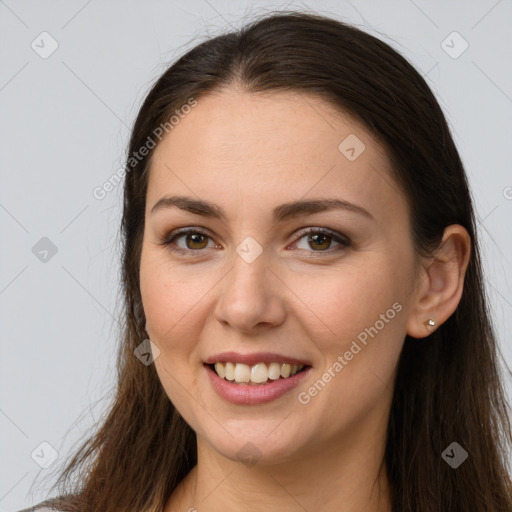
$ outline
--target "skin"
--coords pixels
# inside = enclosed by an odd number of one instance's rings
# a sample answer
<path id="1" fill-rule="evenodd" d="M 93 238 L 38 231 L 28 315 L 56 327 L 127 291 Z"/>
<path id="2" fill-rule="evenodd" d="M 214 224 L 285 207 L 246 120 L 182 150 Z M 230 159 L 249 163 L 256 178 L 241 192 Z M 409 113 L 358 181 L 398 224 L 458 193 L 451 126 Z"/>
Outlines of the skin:
<path id="1" fill-rule="evenodd" d="M 424 324 L 431 317 L 439 327 L 454 311 L 460 301 L 471 241 L 463 226 L 448 226 L 435 258 L 419 258 L 412 244 L 408 203 L 391 176 L 389 158 L 363 125 L 314 96 L 295 93 L 250 94 L 233 88 L 205 96 L 156 147 L 151 163 L 141 262 L 141 290 L 149 337 L 161 351 L 154 364 L 166 393 L 197 435 L 198 463 L 171 496 L 164 511 L 313 510 L 354 512 L 391 510 L 388 479 L 382 463 L 396 367 L 406 334 L 423 339 L 433 330 Z M 245 353 L 271 351 L 308 360 L 313 368 L 299 387 L 271 403 L 247 406 L 228 403 L 214 392 L 202 363 L 207 357 L 225 351 Z M 396 302 L 403 307 L 305 406 L 298 399 L 298 393 L 310 389 L 368 326 L 373 326 Z M 346 210 L 330 210 L 288 219 L 274 226 L 270 211 L 281 203 L 314 198 L 340 198 L 366 208 L 374 219 Z M 211 219 L 173 207 L 151 213 L 152 206 L 164 195 L 184 195 L 209 201 L 224 209 L 228 220 Z M 184 227 L 200 228 L 211 238 L 187 240 L 186 235 L 174 241 L 174 246 L 197 251 L 189 256 L 173 252 L 160 241 L 175 229 Z M 307 234 L 296 235 L 302 228 L 327 228 L 350 238 L 351 246 L 343 247 L 333 238 L 309 242 Z M 365 143 L 365 150 L 352 162 L 337 147 L 351 133 Z M 264 251 L 250 264 L 235 252 L 238 245 L 251 235 Z M 244 465 L 237 452 L 249 442 L 255 447 L 257 464 Z"/>

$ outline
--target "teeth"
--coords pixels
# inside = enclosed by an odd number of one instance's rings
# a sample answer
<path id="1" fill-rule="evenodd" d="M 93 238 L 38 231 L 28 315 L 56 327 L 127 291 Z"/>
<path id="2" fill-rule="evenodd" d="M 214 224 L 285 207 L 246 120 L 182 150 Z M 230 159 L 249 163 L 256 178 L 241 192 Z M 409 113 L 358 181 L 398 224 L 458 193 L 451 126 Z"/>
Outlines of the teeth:
<path id="1" fill-rule="evenodd" d="M 235 379 L 235 366 L 233 363 L 227 362 L 225 366 L 224 365 L 224 370 L 225 374 L 223 378 L 224 378 L 231 381 Z M 222 363 L 218 363 L 218 364 L 222 366 Z"/>
<path id="2" fill-rule="evenodd" d="M 237 382 L 242 383 L 246 383 L 250 381 L 251 379 L 251 370 L 249 366 L 245 364 L 236 364 L 234 374 L 234 380 Z"/>
<path id="3" fill-rule="evenodd" d="M 289 364 L 283 364 L 281 367 L 281 373 L 280 371 L 281 377 L 286 378 L 290 376 L 291 372 L 291 365 Z"/>
<path id="4" fill-rule="evenodd" d="M 273 362 L 269 365 L 268 372 L 268 378 L 272 380 L 276 380 L 280 378 L 281 365 L 279 363 Z"/>
<path id="5" fill-rule="evenodd" d="M 303 369 L 304 365 L 300 365 L 284 363 L 272 362 L 268 365 L 264 363 L 260 363 L 250 366 L 246 364 L 227 362 L 225 363 L 217 362 L 214 366 L 216 372 L 220 377 L 233 382 L 239 383 L 262 384 L 268 382 L 268 380 L 276 380 L 280 378 L 287 378 L 294 375 Z"/>
<path id="6" fill-rule="evenodd" d="M 258 363 L 252 367 L 251 372 L 250 381 L 256 383 L 265 383 L 268 379 L 268 371 L 267 366 L 263 363 Z"/>
<path id="7" fill-rule="evenodd" d="M 218 362 L 216 363 L 215 364 L 215 370 L 220 377 L 223 378 L 225 377 L 225 368 L 223 364 Z"/>

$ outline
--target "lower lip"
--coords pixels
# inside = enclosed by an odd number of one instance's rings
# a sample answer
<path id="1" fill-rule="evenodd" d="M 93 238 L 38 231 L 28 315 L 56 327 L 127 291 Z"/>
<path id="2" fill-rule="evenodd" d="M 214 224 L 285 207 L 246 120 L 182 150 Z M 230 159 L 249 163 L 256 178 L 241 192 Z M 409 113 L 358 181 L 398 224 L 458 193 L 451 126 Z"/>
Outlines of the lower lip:
<path id="1" fill-rule="evenodd" d="M 232 383 L 218 376 L 216 372 L 207 365 L 205 367 L 213 387 L 220 397 L 234 404 L 241 405 L 254 405 L 267 403 L 279 398 L 297 386 L 305 377 L 309 373 L 310 367 L 298 373 L 291 377 L 278 379 L 273 381 L 269 381 L 265 384 L 253 385 Z"/>

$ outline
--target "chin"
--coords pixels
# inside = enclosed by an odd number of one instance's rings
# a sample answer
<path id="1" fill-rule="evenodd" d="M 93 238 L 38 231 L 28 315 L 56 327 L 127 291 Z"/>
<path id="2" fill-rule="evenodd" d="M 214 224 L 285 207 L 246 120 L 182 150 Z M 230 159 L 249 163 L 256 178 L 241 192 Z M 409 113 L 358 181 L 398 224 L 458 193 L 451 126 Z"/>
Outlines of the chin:
<path id="1" fill-rule="evenodd" d="M 297 432 L 290 432 L 290 428 L 296 429 L 298 424 L 289 422 L 286 429 L 282 427 L 283 420 L 279 419 L 260 421 L 250 421 L 246 420 L 238 422 L 232 421 L 227 425 L 223 424 L 229 433 L 217 425 L 213 427 L 218 434 L 217 436 L 207 435 L 203 438 L 213 449 L 227 459 L 237 462 L 242 462 L 245 466 L 262 465 L 272 465 L 286 462 L 295 459 L 302 452 L 302 448 L 305 441 Z"/>

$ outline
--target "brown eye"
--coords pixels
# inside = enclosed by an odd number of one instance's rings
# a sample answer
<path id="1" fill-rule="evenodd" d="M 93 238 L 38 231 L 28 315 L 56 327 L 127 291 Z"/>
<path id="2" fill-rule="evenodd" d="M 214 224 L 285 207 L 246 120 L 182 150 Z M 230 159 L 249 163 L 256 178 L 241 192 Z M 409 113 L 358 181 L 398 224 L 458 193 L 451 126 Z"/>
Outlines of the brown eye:
<path id="1" fill-rule="evenodd" d="M 329 254 L 333 253 L 337 253 L 346 249 L 351 245 L 351 240 L 347 237 L 337 232 L 329 230 L 325 228 L 308 228 L 296 233 L 298 237 L 294 245 L 296 245 L 298 249 L 311 253 L 325 253 Z M 333 243 L 336 245 L 332 248 Z M 302 243 L 302 247 L 299 245 Z"/>
<path id="2" fill-rule="evenodd" d="M 308 242 L 312 248 L 316 250 L 318 249 L 322 250 L 330 247 L 332 240 L 330 236 L 320 233 L 322 234 L 310 234 L 308 237 Z"/>
<path id="3" fill-rule="evenodd" d="M 198 233 L 190 233 L 184 235 L 185 237 L 186 248 L 193 250 L 206 248 L 208 240 L 206 236 L 202 234 Z"/>
<path id="4" fill-rule="evenodd" d="M 190 254 L 202 252 L 203 250 L 208 248 L 208 244 L 211 240 L 212 243 L 209 247 L 220 247 L 213 244 L 213 241 L 209 235 L 200 231 L 192 229 L 181 230 L 181 231 L 172 233 L 162 239 L 160 244 L 167 247 L 172 251 Z M 179 242 L 182 238 L 184 240 L 184 244 Z"/>

